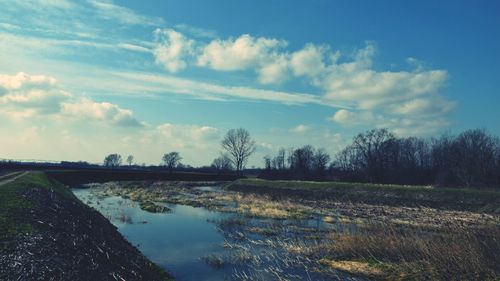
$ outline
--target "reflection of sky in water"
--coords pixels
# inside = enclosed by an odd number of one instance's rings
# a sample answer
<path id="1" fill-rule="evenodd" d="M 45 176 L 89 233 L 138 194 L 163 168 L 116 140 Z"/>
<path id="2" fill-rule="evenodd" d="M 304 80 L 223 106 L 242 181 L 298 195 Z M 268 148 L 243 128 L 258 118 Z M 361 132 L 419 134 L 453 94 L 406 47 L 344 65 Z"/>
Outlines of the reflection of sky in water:
<path id="1" fill-rule="evenodd" d="M 203 208 L 195 208 L 190 206 L 158 203 L 163 204 L 172 209 L 173 213 L 159 214 L 148 213 L 140 209 L 137 203 L 114 196 L 103 198 L 94 196 L 89 189 L 77 189 L 73 192 L 81 200 L 100 211 L 106 217 L 111 217 L 111 221 L 128 240 L 135 245 L 149 258 L 157 264 L 173 274 L 176 280 L 229 280 L 234 270 L 250 272 L 255 268 L 260 274 L 259 279 L 277 279 L 266 270 L 271 266 L 286 268 L 286 272 L 296 276 L 291 280 L 305 280 L 309 277 L 313 280 L 327 280 L 331 278 L 304 271 L 307 266 L 289 262 L 296 257 L 279 247 L 275 249 L 264 243 L 264 240 L 273 242 L 286 241 L 302 235 L 316 235 L 318 230 L 335 229 L 340 232 L 345 226 L 341 224 L 332 224 L 324 223 L 321 217 L 303 220 L 277 220 L 257 218 L 246 219 L 246 225 L 271 225 L 275 223 L 284 226 L 286 230 L 277 237 L 264 237 L 258 234 L 246 232 L 239 225 L 233 225 L 224 230 L 228 242 L 233 243 L 238 240 L 238 246 L 258 256 L 264 263 L 256 267 L 245 261 L 235 266 L 226 266 L 218 270 L 211 267 L 199 258 L 209 255 L 221 255 L 228 254 L 228 250 L 223 248 L 224 237 L 222 233 L 218 231 L 213 221 L 232 216 L 232 214 L 210 211 Z M 244 231 L 247 239 L 253 239 L 255 243 L 243 242 L 238 235 L 238 231 Z M 133 224 L 128 224 L 119 220 L 120 215 L 132 218 Z M 340 280 L 359 280 L 361 279 L 342 275 Z M 298 234 L 299 229 L 307 229 L 302 234 Z"/>
<path id="2" fill-rule="evenodd" d="M 224 240 L 222 234 L 217 231 L 215 225 L 206 220 L 220 219 L 226 215 L 204 209 L 180 205 L 168 205 L 174 212 L 163 214 L 154 214 L 143 211 L 137 205 L 128 200 L 117 197 L 109 197 L 99 200 L 99 204 L 96 204 L 97 198 L 93 198 L 88 189 L 76 189 L 73 193 L 85 203 L 91 202 L 90 206 L 94 207 L 107 217 L 112 216 L 112 222 L 127 239 L 136 246 L 150 259 L 173 274 L 176 280 L 223 280 L 231 274 L 231 268 L 217 270 L 213 269 L 199 258 L 204 255 L 220 253 L 223 251 L 222 244 Z M 133 224 L 125 224 L 116 219 L 123 214 L 132 217 Z M 147 220 L 147 224 L 139 223 Z"/>

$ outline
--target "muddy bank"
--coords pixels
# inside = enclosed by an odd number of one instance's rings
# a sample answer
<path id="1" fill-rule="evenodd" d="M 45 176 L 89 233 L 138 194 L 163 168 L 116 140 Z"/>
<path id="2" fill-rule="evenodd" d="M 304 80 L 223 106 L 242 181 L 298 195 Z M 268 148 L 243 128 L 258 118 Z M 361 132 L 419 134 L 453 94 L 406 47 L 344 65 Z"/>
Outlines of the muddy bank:
<path id="1" fill-rule="evenodd" d="M 25 183 L 21 186 L 0 186 L 0 193 L 3 188 L 16 191 L 12 195 L 28 203 L 29 208 L 12 208 L 4 210 L 6 216 L 15 217 L 16 221 L 30 227 L 13 235 L 4 235 L 0 245 L 0 280 L 170 280 L 169 275 L 151 262 L 123 237 L 111 223 L 99 213 L 82 203 L 68 190 L 61 186 L 55 186 L 41 173 L 34 177 L 35 181 Z"/>

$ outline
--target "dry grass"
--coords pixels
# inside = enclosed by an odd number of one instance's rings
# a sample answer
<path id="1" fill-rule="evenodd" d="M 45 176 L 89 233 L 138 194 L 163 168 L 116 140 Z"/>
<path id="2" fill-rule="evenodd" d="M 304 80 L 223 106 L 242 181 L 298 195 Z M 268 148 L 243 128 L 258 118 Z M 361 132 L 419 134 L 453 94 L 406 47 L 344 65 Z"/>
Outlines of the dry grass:
<path id="1" fill-rule="evenodd" d="M 265 196 L 250 194 L 243 195 L 239 193 L 232 194 L 226 194 L 224 200 L 235 202 L 236 207 L 235 211 L 244 215 L 255 217 L 282 219 L 298 219 L 307 217 L 308 214 L 311 208 L 288 200 L 283 200 L 277 201 Z"/>
<path id="2" fill-rule="evenodd" d="M 330 264 L 338 269 L 343 266 L 343 270 L 353 273 L 361 274 L 369 268 L 372 272 L 369 276 L 373 277 L 373 270 L 384 272 L 377 279 L 390 280 L 401 280 L 405 279 L 418 280 L 500 280 L 500 229 L 497 225 L 481 229 L 452 228 L 443 230 L 438 233 L 430 233 L 411 228 L 397 228 L 379 225 L 374 225 L 362 233 L 333 233 L 328 237 L 331 241 L 326 249 L 335 262 Z M 363 263 L 352 263 L 351 261 L 364 261 Z M 339 261 L 350 261 L 350 263 L 339 263 Z"/>

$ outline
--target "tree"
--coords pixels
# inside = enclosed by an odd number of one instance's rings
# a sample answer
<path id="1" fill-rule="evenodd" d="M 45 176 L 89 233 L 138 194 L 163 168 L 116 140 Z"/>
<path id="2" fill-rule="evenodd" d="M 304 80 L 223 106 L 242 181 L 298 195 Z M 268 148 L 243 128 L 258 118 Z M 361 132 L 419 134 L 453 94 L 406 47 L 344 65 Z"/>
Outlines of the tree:
<path id="1" fill-rule="evenodd" d="M 314 161 L 314 157 L 315 149 L 310 145 L 306 145 L 302 147 L 295 149 L 291 155 L 290 161 L 290 169 L 294 171 L 299 177 L 304 177 L 312 170 Z"/>
<path id="2" fill-rule="evenodd" d="M 330 155 L 323 149 L 317 149 L 314 156 L 313 163 L 313 169 L 316 174 L 316 177 L 321 178 L 323 178 L 329 162 L 330 162 Z"/>
<path id="3" fill-rule="evenodd" d="M 461 185 L 470 186 L 473 184 L 485 184 L 490 179 L 494 177 L 495 171 L 495 166 L 496 148 L 497 142 L 494 137 L 490 135 L 487 131 L 480 129 L 476 129 L 472 130 L 468 130 L 460 134 L 456 139 L 454 143 L 454 150 L 455 162 L 453 166 L 454 175 L 459 179 Z"/>
<path id="4" fill-rule="evenodd" d="M 116 154 L 110 154 L 109 155 L 105 157 L 103 164 L 107 167 L 116 167 L 120 166 L 122 162 L 122 158 L 120 154 Z"/>
<path id="5" fill-rule="evenodd" d="M 133 155 L 129 155 L 126 160 L 126 161 L 129 165 L 130 167 L 133 163 L 134 157 Z"/>
<path id="6" fill-rule="evenodd" d="M 211 165 L 211 167 L 219 171 L 228 171 L 233 169 L 233 167 L 230 159 L 227 155 L 223 154 L 218 157 L 214 159 Z"/>
<path id="7" fill-rule="evenodd" d="M 284 148 L 280 148 L 277 154 L 273 160 L 275 168 L 280 170 L 284 170 L 286 167 L 285 163 L 286 157 L 286 152 Z"/>
<path id="8" fill-rule="evenodd" d="M 179 165 L 180 161 L 182 158 L 179 153 L 174 151 L 166 154 L 162 157 L 162 159 L 165 165 L 169 170 L 171 173 L 173 169 Z"/>
<path id="9" fill-rule="evenodd" d="M 246 129 L 240 128 L 238 129 L 232 129 L 228 131 L 221 144 L 223 149 L 228 153 L 229 157 L 237 172 L 241 173 L 248 160 L 249 156 L 254 152 L 256 148 L 255 141 L 250 137 L 250 133 Z"/>
<path id="10" fill-rule="evenodd" d="M 353 140 L 352 147 L 357 153 L 356 159 L 360 161 L 359 164 L 365 172 L 371 182 L 384 182 L 384 176 L 387 172 L 386 168 L 389 161 L 389 153 L 395 139 L 394 135 L 386 129 L 373 129 L 371 130 L 357 135 Z"/>

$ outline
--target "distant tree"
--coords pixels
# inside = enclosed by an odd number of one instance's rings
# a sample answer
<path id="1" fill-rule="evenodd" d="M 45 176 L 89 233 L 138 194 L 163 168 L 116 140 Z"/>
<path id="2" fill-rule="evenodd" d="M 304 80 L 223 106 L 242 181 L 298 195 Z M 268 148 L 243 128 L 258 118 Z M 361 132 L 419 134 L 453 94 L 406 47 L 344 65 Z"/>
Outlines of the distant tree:
<path id="1" fill-rule="evenodd" d="M 177 167 L 182 159 L 182 158 L 179 153 L 180 152 L 171 152 L 163 155 L 162 159 L 165 165 L 169 170 L 170 172 L 176 167 Z"/>
<path id="2" fill-rule="evenodd" d="M 134 160 L 134 156 L 133 155 L 129 155 L 126 160 L 126 161 L 129 165 L 130 166 L 132 165 Z"/>
<path id="3" fill-rule="evenodd" d="M 374 129 L 357 135 L 353 140 L 352 147 L 357 153 L 356 159 L 361 167 L 372 182 L 383 182 L 389 160 L 389 149 L 395 139 L 394 135 L 386 129 Z"/>
<path id="4" fill-rule="evenodd" d="M 291 170 L 295 171 L 298 175 L 303 176 L 311 171 L 313 167 L 314 156 L 315 150 L 311 145 L 306 145 L 302 147 L 295 149 L 291 155 L 290 162 L 291 160 L 290 166 Z"/>
<path id="5" fill-rule="evenodd" d="M 250 155 L 255 151 L 256 147 L 255 141 L 251 137 L 249 132 L 246 129 L 241 128 L 237 129 L 232 129 L 228 131 L 221 144 L 223 149 L 227 152 L 233 165 L 240 174 L 244 167 L 247 162 Z"/>
<path id="6" fill-rule="evenodd" d="M 329 162 L 330 162 L 330 155 L 323 149 L 317 149 L 314 155 L 313 164 L 313 170 L 316 175 L 317 178 L 323 178 Z"/>
<path id="7" fill-rule="evenodd" d="M 264 160 L 265 168 L 266 170 L 270 170 L 274 168 L 273 158 L 271 156 L 267 155 L 265 157 L 264 155 Z"/>
<path id="8" fill-rule="evenodd" d="M 230 159 L 227 155 L 223 154 L 218 157 L 214 159 L 211 165 L 211 167 L 219 171 L 228 171 L 233 169 L 232 163 Z"/>
<path id="9" fill-rule="evenodd" d="M 116 154 L 110 154 L 109 155 L 105 157 L 103 164 L 107 167 L 116 167 L 120 166 L 122 162 L 122 158 L 120 154 Z"/>
<path id="10" fill-rule="evenodd" d="M 492 179 L 495 175 L 497 140 L 484 130 L 480 129 L 466 130 L 455 139 L 453 153 L 455 158 L 453 171 L 462 185 L 469 186 L 476 184 L 488 184 L 488 179 Z"/>

